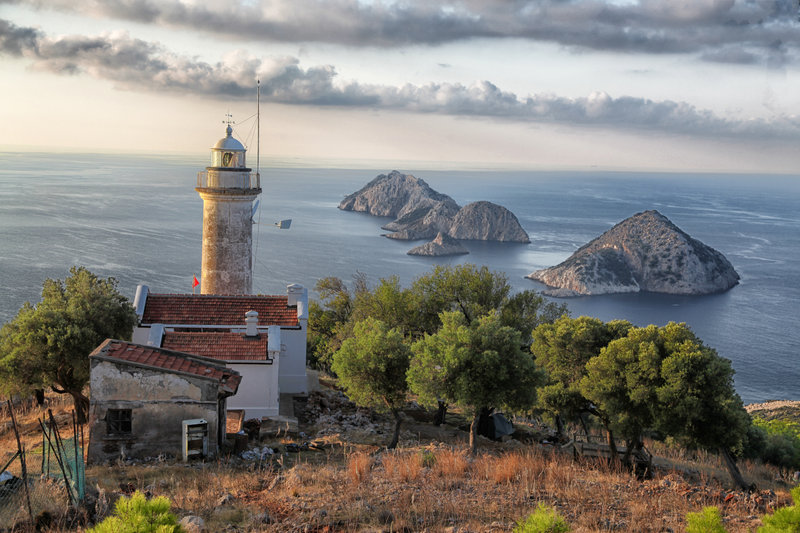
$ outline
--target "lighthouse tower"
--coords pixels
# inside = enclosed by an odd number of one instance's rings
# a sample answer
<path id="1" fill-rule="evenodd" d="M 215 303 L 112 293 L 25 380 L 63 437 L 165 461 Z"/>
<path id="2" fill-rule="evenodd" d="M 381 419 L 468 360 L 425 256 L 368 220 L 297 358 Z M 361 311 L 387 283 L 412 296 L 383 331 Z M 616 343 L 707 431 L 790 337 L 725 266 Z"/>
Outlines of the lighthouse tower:
<path id="1" fill-rule="evenodd" d="M 252 225 L 253 201 L 261 192 L 259 175 L 251 176 L 251 168 L 246 168 L 245 149 L 241 143 L 232 137 L 232 127 L 228 124 L 225 137 L 218 141 L 212 149 L 212 165 L 198 173 L 196 190 L 204 202 L 203 217 L 201 294 L 250 294 L 252 290 Z"/>

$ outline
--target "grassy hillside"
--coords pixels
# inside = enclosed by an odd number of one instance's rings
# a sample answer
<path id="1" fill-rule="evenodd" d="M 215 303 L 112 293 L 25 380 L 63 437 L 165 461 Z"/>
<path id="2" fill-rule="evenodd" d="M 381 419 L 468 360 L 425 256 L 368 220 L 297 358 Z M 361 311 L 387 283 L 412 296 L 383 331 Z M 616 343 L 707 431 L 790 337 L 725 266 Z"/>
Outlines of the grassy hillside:
<path id="1" fill-rule="evenodd" d="M 263 453 L 265 446 L 277 452 L 246 460 L 231 455 L 209 463 L 185 465 L 171 460 L 147 464 L 123 459 L 112 465 L 90 467 L 86 473 L 97 520 L 108 513 L 116 499 L 135 490 L 170 498 L 177 516 L 201 516 L 208 531 L 389 531 L 474 532 L 509 531 L 541 502 L 551 506 L 578 532 L 610 531 L 643 532 L 684 531 L 686 514 L 710 505 L 719 506 L 729 532 L 755 531 L 764 512 L 789 503 L 788 483 L 779 479 L 777 470 L 744 462 L 743 475 L 758 484 L 760 491 L 750 494 L 734 491 L 717 457 L 649 443 L 659 465 L 651 479 L 640 480 L 626 471 L 595 462 L 574 459 L 554 446 L 513 440 L 501 443 L 481 439 L 479 456 L 471 457 L 466 452 L 467 435 L 459 426 L 466 420 L 455 412 L 441 428 L 427 422 L 431 415 L 417 408 L 408 408 L 399 450 L 390 453 L 381 447 L 390 437 L 391 421 L 354 407 L 338 391 L 327 389 L 312 394 L 300 409 L 300 434 L 264 434 L 261 442 L 249 443 Z M 89 517 L 66 513 L 55 486 L 48 504 L 54 520 L 50 531 L 82 531 Z M 41 435 L 36 433 L 38 411 L 32 408 L 18 415 L 27 448 L 35 454 Z M 6 414 L 0 422 L 0 460 L 16 447 Z M 53 405 L 57 418 L 66 424 L 69 404 Z M 529 426 L 526 435 L 532 440 L 538 428 Z"/>

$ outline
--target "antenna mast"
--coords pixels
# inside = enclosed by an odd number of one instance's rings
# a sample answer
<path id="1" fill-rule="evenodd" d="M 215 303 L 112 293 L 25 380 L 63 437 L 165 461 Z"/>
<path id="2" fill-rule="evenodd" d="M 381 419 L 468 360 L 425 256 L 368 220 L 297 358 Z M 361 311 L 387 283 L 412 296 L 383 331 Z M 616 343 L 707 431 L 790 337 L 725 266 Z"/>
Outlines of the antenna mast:
<path id="1" fill-rule="evenodd" d="M 257 170 L 256 168 L 258 182 L 260 187 L 260 78 L 257 81 Z"/>

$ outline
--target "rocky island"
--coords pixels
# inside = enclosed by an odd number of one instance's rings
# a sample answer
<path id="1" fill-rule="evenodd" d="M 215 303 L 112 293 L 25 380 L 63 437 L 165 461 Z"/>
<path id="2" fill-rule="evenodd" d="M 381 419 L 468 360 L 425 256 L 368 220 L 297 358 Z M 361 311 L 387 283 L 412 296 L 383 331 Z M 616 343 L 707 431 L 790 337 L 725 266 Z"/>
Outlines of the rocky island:
<path id="1" fill-rule="evenodd" d="M 457 240 L 476 240 L 529 243 L 529 237 L 514 214 L 504 207 L 485 201 L 476 202 L 460 207 L 453 199 L 430 188 L 425 181 L 414 176 L 401 173 L 395 170 L 387 175 L 379 175 L 358 191 L 345 197 L 339 205 L 339 209 L 362 212 L 376 216 L 392 217 L 396 219 L 386 224 L 381 228 L 391 232 L 385 237 L 402 240 L 436 239 L 426 245 L 413 248 L 408 254 L 438 256 L 469 253 Z"/>
<path id="2" fill-rule="evenodd" d="M 668 294 L 699 295 L 725 291 L 738 284 L 739 276 L 729 261 L 718 251 L 689 236 L 658 211 L 652 210 L 636 214 L 626 219 L 579 249 L 561 264 L 531 273 L 527 277 L 541 282 L 552 288 L 544 292 L 552 296 L 592 295 L 643 291 Z"/>
<path id="3" fill-rule="evenodd" d="M 433 240 L 425 244 L 415 247 L 407 252 L 408 255 L 431 256 L 462 255 L 470 252 L 456 239 L 446 234 L 439 232 Z"/>

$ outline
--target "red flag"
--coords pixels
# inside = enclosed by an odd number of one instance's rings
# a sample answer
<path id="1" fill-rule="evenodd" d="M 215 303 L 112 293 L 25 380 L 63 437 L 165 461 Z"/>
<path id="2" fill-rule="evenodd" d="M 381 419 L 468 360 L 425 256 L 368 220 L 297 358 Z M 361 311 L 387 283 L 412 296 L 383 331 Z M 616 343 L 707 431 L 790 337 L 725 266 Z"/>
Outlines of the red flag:
<path id="1" fill-rule="evenodd" d="M 195 275 L 194 277 L 193 275 L 192 287 L 193 289 L 197 287 L 200 283 Z"/>

